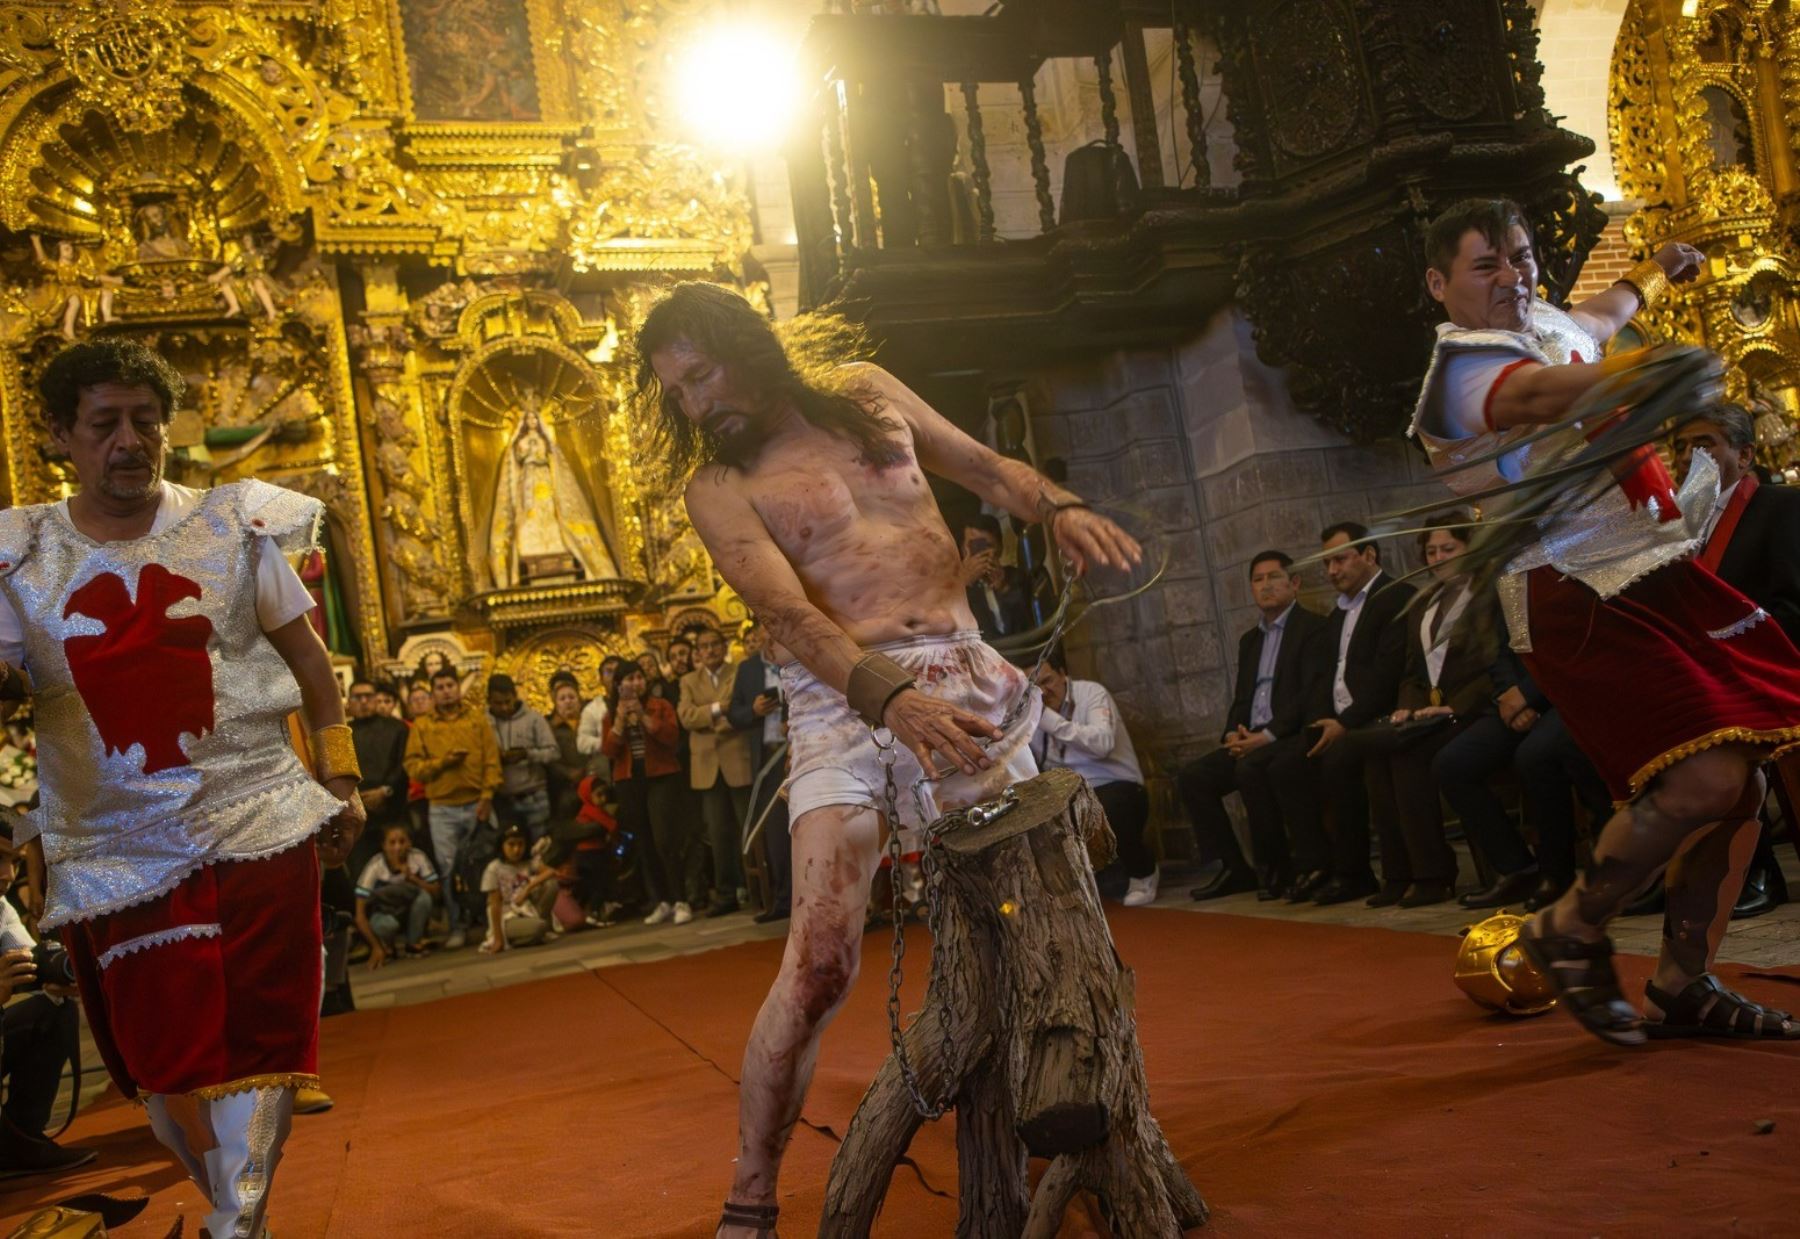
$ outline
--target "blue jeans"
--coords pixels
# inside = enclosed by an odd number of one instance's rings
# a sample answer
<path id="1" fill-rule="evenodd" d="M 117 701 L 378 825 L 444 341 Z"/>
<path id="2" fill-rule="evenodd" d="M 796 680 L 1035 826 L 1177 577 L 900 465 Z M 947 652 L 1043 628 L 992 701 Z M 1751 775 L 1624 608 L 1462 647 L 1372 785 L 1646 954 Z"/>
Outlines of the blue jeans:
<path id="1" fill-rule="evenodd" d="M 542 787 L 535 791 L 510 797 L 514 818 L 527 832 L 533 843 L 542 836 L 547 828 L 551 813 L 551 807 L 548 790 Z"/>
<path id="2" fill-rule="evenodd" d="M 429 807 L 429 824 L 433 849 L 437 861 L 449 932 L 454 933 L 463 923 L 462 912 L 455 897 L 453 877 L 458 850 L 472 835 L 477 824 L 477 804 L 451 805 L 432 803 Z"/>
<path id="3" fill-rule="evenodd" d="M 421 889 L 416 891 L 408 908 L 403 940 L 401 937 L 402 926 L 397 915 L 389 911 L 376 911 L 369 918 L 371 928 L 387 949 L 393 950 L 398 939 L 408 946 L 415 946 L 425 938 L 433 901 L 429 893 Z"/>

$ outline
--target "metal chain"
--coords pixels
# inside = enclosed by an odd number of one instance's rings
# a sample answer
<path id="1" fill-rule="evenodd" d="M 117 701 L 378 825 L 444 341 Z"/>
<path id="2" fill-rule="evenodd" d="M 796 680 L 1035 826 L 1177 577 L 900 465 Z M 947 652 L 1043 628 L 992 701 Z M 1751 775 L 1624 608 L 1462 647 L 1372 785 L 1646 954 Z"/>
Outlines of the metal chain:
<path id="1" fill-rule="evenodd" d="M 964 816 L 959 812 L 944 815 L 924 824 L 920 861 L 926 896 L 928 930 L 932 938 L 932 973 L 944 979 L 940 996 L 940 1059 L 945 1075 L 944 1097 L 933 1103 L 925 1098 L 907 1052 L 901 1020 L 901 991 L 905 950 L 904 930 L 903 859 L 895 766 L 899 758 L 899 744 L 888 729 L 876 728 L 873 736 L 883 770 L 887 818 L 893 936 L 887 1004 L 892 1050 L 915 1111 L 927 1121 L 935 1121 L 952 1108 L 955 1012 L 951 1002 L 951 986 L 943 970 L 944 935 L 941 930 L 943 908 L 941 850 L 943 835 Z M 1067 628 L 1076 577 L 1070 572 L 1058 602 L 1056 623 L 1040 651 L 1024 688 L 998 726 L 1003 733 L 1009 732 L 1028 706 L 1045 659 Z M 924 772 L 912 791 L 924 817 L 921 789 L 936 778 Z"/>

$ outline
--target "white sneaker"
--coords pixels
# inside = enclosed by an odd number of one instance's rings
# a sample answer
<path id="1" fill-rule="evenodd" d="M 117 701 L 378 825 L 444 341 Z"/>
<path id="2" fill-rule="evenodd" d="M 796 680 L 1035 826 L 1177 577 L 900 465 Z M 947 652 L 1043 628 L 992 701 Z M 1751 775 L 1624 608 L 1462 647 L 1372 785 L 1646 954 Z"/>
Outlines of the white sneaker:
<path id="1" fill-rule="evenodd" d="M 684 925 L 694 920 L 694 915 L 689 904 L 685 902 L 677 902 L 674 906 L 672 922 L 677 925 Z"/>
<path id="2" fill-rule="evenodd" d="M 444 949 L 452 951 L 462 949 L 466 944 L 466 936 L 464 931 L 458 928 L 451 933 L 444 943 Z"/>
<path id="3" fill-rule="evenodd" d="M 673 913 L 671 906 L 667 901 L 659 903 L 653 912 L 642 922 L 646 925 L 657 925 L 667 922 Z"/>
<path id="4" fill-rule="evenodd" d="M 1158 895 L 1160 872 L 1153 869 L 1152 874 L 1144 878 L 1130 879 L 1127 892 L 1122 900 L 1123 906 L 1134 907 L 1144 906 L 1154 903 Z"/>

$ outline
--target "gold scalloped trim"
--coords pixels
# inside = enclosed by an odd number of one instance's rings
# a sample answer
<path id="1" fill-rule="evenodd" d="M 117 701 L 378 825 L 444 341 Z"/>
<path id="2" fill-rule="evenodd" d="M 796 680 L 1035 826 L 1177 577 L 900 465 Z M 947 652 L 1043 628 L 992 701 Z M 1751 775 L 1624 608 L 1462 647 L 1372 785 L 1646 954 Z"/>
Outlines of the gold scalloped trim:
<path id="1" fill-rule="evenodd" d="M 189 1095 L 208 1100 L 214 1100 L 234 1094 L 265 1088 L 319 1088 L 320 1076 L 316 1074 L 302 1073 L 273 1073 L 245 1077 L 222 1084 L 192 1090 Z"/>
<path id="2" fill-rule="evenodd" d="M 1717 730 L 1669 749 L 1640 768 L 1629 781 L 1633 798 L 1640 793 L 1649 780 L 1679 761 L 1710 748 L 1730 743 L 1744 743 L 1773 746 L 1764 760 L 1773 760 L 1800 746 L 1800 726 L 1771 730 L 1762 730 L 1740 727 L 1730 727 Z"/>

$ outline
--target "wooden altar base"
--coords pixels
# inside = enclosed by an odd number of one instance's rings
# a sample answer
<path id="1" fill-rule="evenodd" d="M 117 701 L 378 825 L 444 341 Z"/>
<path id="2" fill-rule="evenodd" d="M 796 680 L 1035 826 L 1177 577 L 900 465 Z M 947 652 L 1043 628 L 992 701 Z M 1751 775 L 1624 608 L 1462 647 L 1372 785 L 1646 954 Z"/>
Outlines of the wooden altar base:
<path id="1" fill-rule="evenodd" d="M 1111 910 L 1118 950 L 1136 969 L 1139 1029 L 1154 1110 L 1183 1168 L 1203 1187 L 1214 1217 L 1196 1236 L 1621 1235 L 1788 1234 L 1800 1212 L 1800 1047 L 1670 1042 L 1627 1054 L 1587 1038 L 1559 1013 L 1520 1023 L 1482 1015 L 1450 985 L 1450 938 L 1168 910 Z M 777 941 L 651 964 L 610 968 L 406 1008 L 364 1012 L 326 1022 L 323 1065 L 336 1110 L 299 1120 L 276 1180 L 274 1233 L 284 1239 L 394 1235 L 680 1239 L 710 1236 L 735 1149 L 735 1077 L 745 1035 L 780 956 Z M 817 1081 L 784 1176 L 784 1239 L 814 1234 L 837 1141 L 888 1049 L 880 970 L 886 939 L 871 935 L 859 988 L 826 1038 Z M 101 1161 L 57 1183 L 0 1184 L 0 1235 L 37 1204 L 88 1190 L 153 1193 L 153 1206 L 117 1238 L 159 1239 L 181 1208 L 196 1229 L 195 1197 L 165 1161 L 135 1108 L 114 1102 L 81 1116 L 68 1139 L 101 1149 Z M 958 1217 L 952 1122 L 921 1129 L 872 1234 L 927 1239 L 952 1234 Z M 1791 1008 L 1800 998 L 1800 968 L 1743 981 L 1750 994 Z M 909 975 L 908 1011 L 923 999 L 921 967 Z M 1621 971 L 1640 987 L 1649 965 L 1627 957 Z M 1075 1210 L 1063 1235 L 1082 1234 Z"/>

